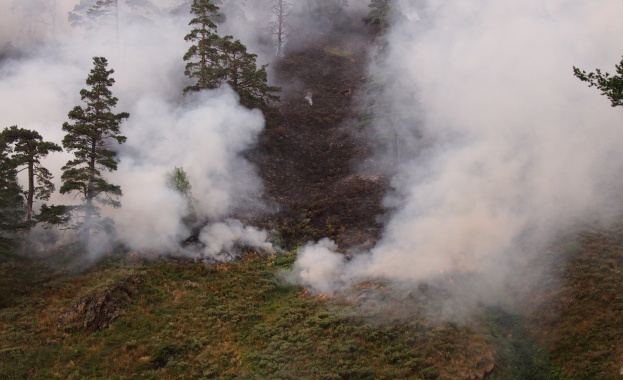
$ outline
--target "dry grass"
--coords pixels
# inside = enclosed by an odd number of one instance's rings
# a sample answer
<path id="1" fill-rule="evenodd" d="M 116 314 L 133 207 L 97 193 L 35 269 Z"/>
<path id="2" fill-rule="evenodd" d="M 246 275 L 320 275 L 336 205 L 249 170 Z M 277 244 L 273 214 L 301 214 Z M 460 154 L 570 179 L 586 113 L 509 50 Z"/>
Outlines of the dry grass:
<path id="1" fill-rule="evenodd" d="M 446 324 L 428 325 L 417 318 L 384 323 L 359 316 L 352 305 L 335 298 L 303 297 L 301 288 L 284 283 L 277 274 L 292 263 L 293 255 L 265 257 L 250 253 L 241 262 L 207 266 L 203 264 L 162 262 L 129 268 L 122 261 L 98 266 L 87 273 L 50 276 L 46 270 L 23 264 L 2 264 L 2 289 L 16 285 L 25 290 L 24 294 L 13 293 L 0 310 L 0 379 L 106 379 L 110 378 L 131 379 L 270 378 L 288 379 L 311 378 L 337 379 L 348 378 L 435 378 L 450 379 L 479 378 L 485 371 L 481 363 L 492 363 L 493 354 L 487 341 L 469 328 Z M 146 281 L 125 313 L 107 329 L 91 334 L 57 325 L 57 317 L 82 295 L 111 283 L 130 272 L 139 272 Z"/>
<path id="2" fill-rule="evenodd" d="M 623 266 L 623 228 L 618 226 L 610 230 L 604 231 L 596 230 L 584 232 L 562 244 L 550 253 L 559 264 L 545 281 L 558 282 L 560 286 L 552 287 L 535 297 L 536 301 L 526 313 L 531 322 L 531 334 L 548 347 L 554 360 L 560 364 L 566 374 L 575 379 L 612 379 L 618 377 L 623 360 L 623 286 L 622 278 Z"/>

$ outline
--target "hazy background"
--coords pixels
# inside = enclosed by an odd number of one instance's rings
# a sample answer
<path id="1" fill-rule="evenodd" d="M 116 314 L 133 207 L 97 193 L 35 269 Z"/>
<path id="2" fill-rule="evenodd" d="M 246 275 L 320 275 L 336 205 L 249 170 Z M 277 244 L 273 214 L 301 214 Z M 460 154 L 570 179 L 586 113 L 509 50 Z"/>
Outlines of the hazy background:
<path id="1" fill-rule="evenodd" d="M 623 54 L 622 25 L 623 3 L 613 0 L 582 2 L 567 0 L 423 1 L 398 1 L 395 22 L 387 34 L 388 46 L 369 68 L 372 78 L 382 78 L 385 86 L 375 94 L 385 107 L 374 127 L 382 134 L 398 133 L 399 152 L 393 193 L 386 200 L 391 215 L 381 241 L 369 252 L 363 252 L 348 262 L 335 252 L 336 247 L 326 241 L 306 247 L 295 264 L 298 280 L 319 292 L 333 291 L 360 279 L 381 278 L 403 287 L 448 277 L 462 283 L 455 289 L 463 300 L 495 303 L 510 296 L 505 290 L 528 284 L 540 268 L 533 268 L 531 258 L 562 232 L 583 221 L 608 223 L 621 211 L 623 118 L 622 110 L 610 108 L 608 100 L 573 76 L 572 66 L 593 70 L 597 66 L 612 72 Z"/>
<path id="2" fill-rule="evenodd" d="M 539 272 L 532 259 L 554 239 L 584 222 L 608 224 L 621 210 L 623 118 L 621 111 L 610 107 L 608 100 L 572 76 L 573 65 L 589 70 L 599 67 L 611 72 L 623 53 L 621 14 L 623 5 L 619 0 L 598 0 L 588 3 L 566 0 L 397 1 L 394 24 L 387 34 L 387 47 L 371 54 L 370 77 L 383 85 L 371 93 L 381 109 L 373 126 L 381 135 L 398 137 L 392 192 L 386 199 L 389 218 L 382 240 L 368 252 L 360 252 L 347 262 L 330 240 L 312 243 L 300 251 L 294 273 L 296 280 L 318 292 L 330 292 L 363 279 L 382 279 L 408 289 L 419 283 L 448 279 L 459 282 L 456 300 L 498 302 L 534 279 Z M 0 47 L 6 46 L 0 66 L 0 112 L 3 124 L 38 130 L 45 139 L 60 143 L 68 111 L 80 102 L 79 94 L 96 54 L 108 57 L 117 82 L 111 90 L 120 99 L 116 112 L 127 111 L 132 115 L 122 128 L 129 141 L 120 147 L 120 167 L 107 178 L 123 188 L 122 209 L 105 211 L 115 220 L 121 240 L 133 248 L 218 257 L 236 238 L 265 248 L 266 233 L 226 218 L 232 211 L 253 208 L 262 187 L 253 167 L 239 154 L 254 144 L 265 123 L 259 112 L 242 109 L 232 91 L 222 89 L 184 98 L 183 55 L 189 45 L 183 41 L 190 17 L 177 0 L 154 0 L 148 9 L 120 5 L 121 21 L 118 35 L 108 24 L 90 28 L 69 26 L 67 14 L 78 1 L 57 0 L 54 29 L 48 0 L 24 0 L 0 4 Z M 258 56 L 258 66 L 275 58 L 267 26 L 268 1 L 247 1 L 241 9 L 235 1 L 227 1 L 222 5 L 230 20 L 218 29 L 240 39 Z M 206 247 L 191 253 L 179 246 L 179 240 L 190 233 L 181 220 L 185 212 L 185 200 L 165 186 L 164 175 L 176 165 L 189 173 L 201 215 L 211 222 L 199 235 Z M 51 155 L 44 164 L 59 178 L 68 153 Z M 300 20 L 309 3 L 297 3 L 292 20 Z M 72 197 L 55 194 L 51 203 L 71 203 Z M 368 2 L 351 4 L 350 9 L 361 10 Z M 306 20 L 321 25 L 323 20 Z"/>
<path id="3" fill-rule="evenodd" d="M 190 13 L 180 0 L 154 0 L 149 3 L 119 1 L 119 32 L 110 18 L 71 27 L 67 15 L 80 2 L 72 0 L 44 0 L 4 1 L 0 6 L 0 46 L 4 55 L 0 65 L 0 113 L 3 127 L 14 125 L 39 131 L 45 139 L 61 144 L 64 133 L 61 128 L 73 106 L 82 105 L 79 94 L 92 67 L 92 56 L 107 56 L 115 81 L 111 92 L 120 99 L 115 112 L 128 111 L 131 116 L 122 126 L 122 134 L 128 137 L 127 143 L 118 147 L 120 163 L 118 171 L 106 174 L 106 178 L 123 189 L 122 208 L 115 210 L 103 207 L 103 214 L 114 218 L 120 240 L 133 249 L 200 256 L 215 257 L 220 253 L 218 247 L 228 247 L 227 237 L 252 245 L 266 246 L 266 234 L 225 219 L 233 210 L 240 212 L 261 206 L 256 197 L 263 189 L 254 169 L 240 154 L 253 145 L 265 124 L 260 111 L 241 108 L 234 92 L 226 88 L 183 97 L 182 90 L 188 84 L 183 74 L 185 63 L 182 58 L 190 45 L 183 40 L 189 29 Z M 183 167 L 189 176 L 199 215 L 211 222 L 199 236 L 207 247 L 190 251 L 178 245 L 191 233 L 182 220 L 187 211 L 186 202 L 179 194 L 166 186 L 165 175 L 175 167 Z M 258 23 L 236 21 L 241 15 L 229 17 L 236 26 L 219 27 L 220 34 L 236 32 L 247 39 L 249 51 L 261 48 L 260 43 L 248 37 Z M 67 153 L 49 155 L 44 164 L 55 176 L 55 182 L 60 189 L 61 168 L 72 156 Z M 75 193 L 65 196 L 55 193 L 49 203 L 70 204 L 75 201 Z M 222 236 L 214 237 L 215 230 L 222 231 Z M 91 250 L 98 251 L 104 248 L 93 246 Z M 263 58 L 272 58 L 267 52 Z"/>

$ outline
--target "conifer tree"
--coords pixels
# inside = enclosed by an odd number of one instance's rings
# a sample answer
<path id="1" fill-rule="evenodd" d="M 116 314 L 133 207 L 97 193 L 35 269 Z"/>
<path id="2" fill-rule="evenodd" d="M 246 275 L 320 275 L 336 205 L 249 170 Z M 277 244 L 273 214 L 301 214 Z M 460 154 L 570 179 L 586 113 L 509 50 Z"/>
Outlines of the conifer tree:
<path id="1" fill-rule="evenodd" d="M 88 29 L 107 25 L 112 26 L 118 31 L 124 21 L 126 23 L 147 19 L 149 15 L 165 12 L 151 0 L 80 0 L 68 14 L 68 20 L 72 26 L 81 26 Z M 123 12 L 119 11 L 123 8 Z"/>
<path id="2" fill-rule="evenodd" d="M 96 203 L 120 208 L 118 197 L 122 195 L 120 186 L 109 183 L 104 179 L 102 170 L 115 171 L 117 167 L 117 153 L 110 147 L 113 141 L 119 144 L 125 143 L 126 137 L 120 134 L 120 124 L 130 116 L 127 112 L 115 113 L 111 112 L 117 103 L 118 99 L 112 95 L 110 88 L 115 82 L 110 76 L 115 70 L 107 70 L 107 60 L 103 57 L 93 57 L 94 66 L 87 78 L 86 83 L 90 88 L 80 90 L 81 99 L 85 102 L 85 107 L 77 106 L 67 114 L 71 122 L 64 123 L 62 129 L 67 133 L 62 142 L 66 151 L 74 153 L 75 158 L 69 161 L 63 168 L 61 193 L 77 192 L 85 204 L 71 210 L 82 213 L 82 219 L 75 221 L 75 228 L 79 230 L 86 245 L 92 229 L 98 230 L 103 228 L 100 224 L 100 210 Z"/>
<path id="3" fill-rule="evenodd" d="M 214 20 L 217 17 L 219 8 L 208 0 L 194 0 L 191 6 L 191 12 L 194 16 L 191 20 L 189 24 L 192 28 L 189 34 L 185 35 L 185 41 L 193 43 L 183 58 L 187 63 L 185 69 L 185 75 L 195 82 L 195 84 L 188 86 L 184 89 L 184 93 L 191 91 L 199 91 L 203 89 L 209 89 L 216 88 L 220 84 L 213 65 L 214 58 L 218 53 L 215 46 L 219 39 L 216 33 L 217 26 Z"/>
<path id="4" fill-rule="evenodd" d="M 118 7 L 119 9 L 118 0 L 81 0 L 78 4 L 74 6 L 73 10 L 68 13 L 68 19 L 72 26 L 82 26 L 86 28 L 90 28 L 104 24 L 110 24 L 118 28 L 119 16 Z"/>
<path id="5" fill-rule="evenodd" d="M 11 149 L 10 161 L 18 173 L 19 172 L 26 169 L 27 175 L 28 186 L 25 192 L 26 196 L 26 209 L 24 220 L 30 222 L 33 216 L 33 207 L 35 199 L 48 200 L 55 187 L 51 180 L 53 177 L 49 170 L 42 166 L 40 160 L 45 157 L 51 152 L 55 152 L 62 151 L 61 147 L 54 143 L 45 141 L 37 131 L 29 130 L 13 126 L 4 130 L 0 133 L 0 137 Z M 35 179 L 37 183 L 35 186 Z"/>
<path id="6" fill-rule="evenodd" d="M 367 25 L 377 26 L 382 30 L 386 28 L 388 24 L 389 20 L 390 4 L 390 0 L 371 0 L 371 3 L 367 6 L 371 9 L 368 14 L 361 19 Z"/>
<path id="7" fill-rule="evenodd" d="M 17 180 L 17 172 L 14 164 L 10 158 L 10 146 L 2 139 L 0 139 L 0 241 L 5 242 L 9 240 L 9 233 L 28 227 L 29 225 L 23 221 L 25 206 L 22 194 L 22 189 Z"/>
<path id="8" fill-rule="evenodd" d="M 190 11 L 196 16 L 189 23 L 194 27 L 185 38 L 186 41 L 194 43 L 183 57 L 187 62 L 185 74 L 196 83 L 185 88 L 183 92 L 196 91 L 216 88 L 223 84 L 227 83 L 237 92 L 241 99 L 241 104 L 249 108 L 259 108 L 266 112 L 270 111 L 271 103 L 280 99 L 276 94 L 281 88 L 267 85 L 266 64 L 258 69 L 256 65 L 256 55 L 247 52 L 246 47 L 238 40 L 233 40 L 232 36 L 219 37 L 216 32 L 216 25 L 213 20 L 219 8 L 207 0 L 194 0 Z"/>
<path id="9" fill-rule="evenodd" d="M 228 83 L 239 96 L 241 104 L 248 108 L 257 108 L 267 111 L 271 108 L 271 103 L 279 100 L 279 96 L 275 94 L 280 91 L 280 87 L 270 86 L 267 83 L 267 76 L 266 69 L 267 65 L 263 65 L 258 69 L 256 65 L 256 59 L 257 55 L 248 53 L 246 47 L 238 40 L 233 40 L 233 36 L 225 36 L 219 40 L 217 46 L 220 53 L 217 58 L 215 65 L 218 69 L 216 70 L 221 82 Z"/>
<path id="10" fill-rule="evenodd" d="M 590 87 L 595 87 L 599 89 L 603 95 L 607 96 L 610 99 L 612 107 L 623 106 L 623 58 L 618 65 L 615 65 L 616 75 L 612 75 L 608 72 L 602 73 L 601 69 L 596 69 L 595 72 L 586 73 L 586 72 L 576 67 L 573 67 L 574 75 L 580 80 L 588 83 Z"/>

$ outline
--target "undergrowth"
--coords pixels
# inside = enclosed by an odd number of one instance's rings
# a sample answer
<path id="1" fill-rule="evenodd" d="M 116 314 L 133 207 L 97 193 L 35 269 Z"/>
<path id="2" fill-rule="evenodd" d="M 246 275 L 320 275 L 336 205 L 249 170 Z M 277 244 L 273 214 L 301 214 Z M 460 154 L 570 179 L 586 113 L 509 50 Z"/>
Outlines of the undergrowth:
<path id="1" fill-rule="evenodd" d="M 251 252 L 235 263 L 210 265 L 198 262 L 162 260 L 145 263 L 124 253 L 113 254 L 85 272 L 60 271 L 45 261 L 5 259 L 0 261 L 0 379 L 454 379 L 479 378 L 488 372 L 486 379 L 612 379 L 620 367 L 622 328 L 619 323 L 623 306 L 619 279 L 623 266 L 620 233 L 589 232 L 560 247 L 560 265 L 550 275 L 561 283 L 537 292 L 523 315 L 515 315 L 496 308 L 483 309 L 482 318 L 470 327 L 449 323 L 433 323 L 418 315 L 418 308 L 430 307 L 420 293 L 432 296 L 437 290 L 427 287 L 413 293 L 409 305 L 385 292 L 384 284 L 366 283 L 355 286 L 352 294 L 331 297 L 311 295 L 284 280 L 282 273 L 289 270 L 296 257 L 294 253 L 266 257 Z M 92 334 L 59 324 L 59 318 L 77 299 L 99 291 L 137 273 L 145 280 L 121 316 L 110 327 Z M 365 305 L 367 295 L 390 299 L 388 304 Z M 76 252 L 58 253 L 64 261 L 72 262 Z"/>
<path id="2" fill-rule="evenodd" d="M 563 375 L 561 369 L 552 360 L 548 351 L 530 338 L 525 319 L 518 315 L 510 313 L 499 307 L 489 307 L 483 313 L 482 322 L 486 327 L 491 340 L 496 349 L 496 368 L 488 378 L 493 379 L 518 380 L 571 380 Z"/>
<path id="3" fill-rule="evenodd" d="M 109 259 L 83 274 L 51 275 L 43 269 L 2 262 L 2 289 L 16 287 L 25 291 L 9 293 L 0 310 L 0 379 L 84 379 L 88 378 L 143 379 L 303 379 L 339 379 L 462 378 L 450 362 L 470 368 L 468 349 L 488 350 L 487 346 L 470 329 L 447 325 L 429 326 L 418 320 L 395 322 L 385 324 L 356 317 L 349 303 L 307 295 L 301 288 L 284 282 L 279 273 L 293 263 L 293 253 L 271 258 L 248 253 L 240 262 L 227 264 L 179 263 L 162 261 L 142 266 L 117 265 Z M 79 297 L 113 283 L 118 279 L 133 273 L 139 273 L 146 281 L 126 312 L 109 328 L 90 334 L 58 325 L 58 316 Z"/>
<path id="4" fill-rule="evenodd" d="M 564 372 L 574 379 L 612 379 L 620 376 L 621 366 L 623 362 L 623 346 L 621 342 L 623 338 L 623 289 L 621 280 L 623 271 L 623 226 L 618 225 L 609 230 L 587 229 L 554 248 L 549 254 L 556 259 L 551 272 L 543 281 L 556 282 L 555 286 L 533 298 L 533 306 L 527 313 L 530 323 L 531 335 L 541 342 L 549 349 L 551 358 L 561 365 Z"/>

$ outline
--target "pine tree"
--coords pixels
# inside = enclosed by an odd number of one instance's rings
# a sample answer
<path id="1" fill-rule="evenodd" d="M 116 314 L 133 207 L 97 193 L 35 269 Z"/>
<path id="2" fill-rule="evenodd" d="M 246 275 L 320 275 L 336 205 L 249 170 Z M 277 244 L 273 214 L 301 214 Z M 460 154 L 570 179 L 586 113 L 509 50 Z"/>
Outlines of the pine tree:
<path id="1" fill-rule="evenodd" d="M 371 3 L 367 6 L 371 9 L 368 14 L 361 19 L 367 25 L 377 26 L 382 30 L 386 28 L 388 24 L 389 20 L 390 4 L 390 0 L 371 0 Z"/>
<path id="2" fill-rule="evenodd" d="M 267 76 L 266 69 L 267 65 L 263 65 L 258 69 L 256 65 L 256 59 L 257 55 L 248 53 L 246 47 L 238 40 L 233 40 L 233 36 L 225 36 L 219 40 L 217 46 L 220 53 L 215 63 L 217 73 L 221 82 L 229 84 L 232 88 L 240 97 L 241 104 L 248 108 L 258 108 L 264 111 L 269 111 L 271 107 L 271 103 L 280 100 L 277 94 L 281 89 L 278 87 L 267 85 Z"/>
<path id="3" fill-rule="evenodd" d="M 307 15 L 316 22 L 318 26 L 324 29 L 328 29 L 341 26 L 348 22 L 348 20 L 345 9 L 348 5 L 348 0 L 307 0 Z"/>
<path id="4" fill-rule="evenodd" d="M 30 227 L 30 223 L 23 222 L 23 218 L 25 210 L 25 205 L 22 193 L 22 189 L 17 180 L 17 173 L 14 163 L 10 157 L 10 147 L 4 140 L 0 138 L 0 243 L 5 243 L 11 240 L 16 231 Z"/>
<path id="5" fill-rule="evenodd" d="M 119 16 L 118 7 L 118 0 L 81 0 L 78 4 L 74 6 L 73 11 L 68 12 L 68 19 L 72 26 L 81 26 L 88 28 L 105 24 L 110 24 L 118 27 Z"/>
<path id="6" fill-rule="evenodd" d="M 194 16 L 190 21 L 189 25 L 193 26 L 189 34 L 185 36 L 185 41 L 194 43 L 189 49 L 183 58 L 187 63 L 185 69 L 185 75 L 197 82 L 193 85 L 188 86 L 184 89 L 184 93 L 191 91 L 199 91 L 203 89 L 210 89 L 217 88 L 220 84 L 213 65 L 214 58 L 218 53 L 215 45 L 220 40 L 216 32 L 217 26 L 214 20 L 218 15 L 219 8 L 208 0 L 194 0 L 191 6 L 191 12 Z"/>
<path id="7" fill-rule="evenodd" d="M 88 29 L 107 25 L 112 26 L 118 31 L 123 24 L 149 19 L 149 15 L 162 13 L 165 11 L 154 4 L 152 0 L 80 0 L 68 14 L 68 20 L 72 26 L 81 26 Z M 123 12 L 119 11 L 123 8 Z"/>
<path id="8" fill-rule="evenodd" d="M 267 81 L 266 64 L 258 69 L 256 65 L 256 55 L 247 52 L 246 47 L 238 40 L 233 40 L 232 36 L 219 37 L 216 32 L 216 25 L 213 20 L 218 13 L 218 7 L 206 0 L 194 0 L 191 11 L 195 16 L 189 24 L 194 26 L 190 33 L 185 37 L 186 41 L 194 43 L 183 57 L 187 63 L 185 73 L 191 80 L 196 80 L 195 84 L 185 88 L 183 92 L 196 91 L 216 88 L 225 83 L 229 84 L 240 97 L 241 104 L 249 108 L 259 108 L 266 112 L 271 111 L 271 103 L 279 99 L 276 93 L 280 91 L 280 87 L 268 86 Z"/>
<path id="9" fill-rule="evenodd" d="M 618 65 L 615 65 L 616 75 L 612 75 L 609 73 L 602 73 L 601 69 L 596 69 L 595 72 L 586 73 L 586 72 L 576 67 L 573 67 L 574 75 L 581 80 L 589 83 L 589 87 L 596 87 L 601 91 L 602 95 L 606 96 L 610 99 L 612 107 L 623 106 L 623 58 Z"/>
<path id="10" fill-rule="evenodd" d="M 84 203 L 81 207 L 71 209 L 83 213 L 83 219 L 75 224 L 75 228 L 80 230 L 84 242 L 88 245 L 91 229 L 101 229 L 100 220 L 100 210 L 95 203 L 116 207 L 120 207 L 120 203 L 117 199 L 122 195 L 121 188 L 106 181 L 102 175 L 102 170 L 115 171 L 117 167 L 117 154 L 110 146 L 111 142 L 115 141 L 119 144 L 125 143 L 126 137 L 120 134 L 120 124 L 130 116 L 127 112 L 113 113 L 112 109 L 116 106 L 118 99 L 112 95 L 110 88 L 115 82 L 110 76 L 115 70 L 107 70 L 107 60 L 103 57 L 93 57 L 94 67 L 87 78 L 86 83 L 91 89 L 84 89 L 80 91 L 81 98 L 86 104 L 85 108 L 77 106 L 69 112 L 68 116 L 72 123 L 65 122 L 62 128 L 67 133 L 63 140 L 63 147 L 69 152 L 74 152 L 75 159 L 68 161 L 63 168 L 61 193 L 78 192 L 81 196 Z"/>
<path id="11" fill-rule="evenodd" d="M 30 222 L 33 216 L 33 207 L 35 199 L 48 200 L 55 187 L 51 180 L 53 177 L 50 172 L 46 168 L 42 166 L 40 160 L 45 157 L 51 152 L 55 152 L 62 151 L 61 147 L 54 143 L 45 141 L 37 131 L 29 130 L 13 126 L 3 130 L 0 134 L 0 136 L 8 146 L 12 148 L 10 160 L 18 172 L 23 170 L 27 170 L 27 176 L 28 186 L 26 192 L 26 212 L 24 218 L 25 221 Z M 35 184 L 36 179 L 37 187 Z"/>

